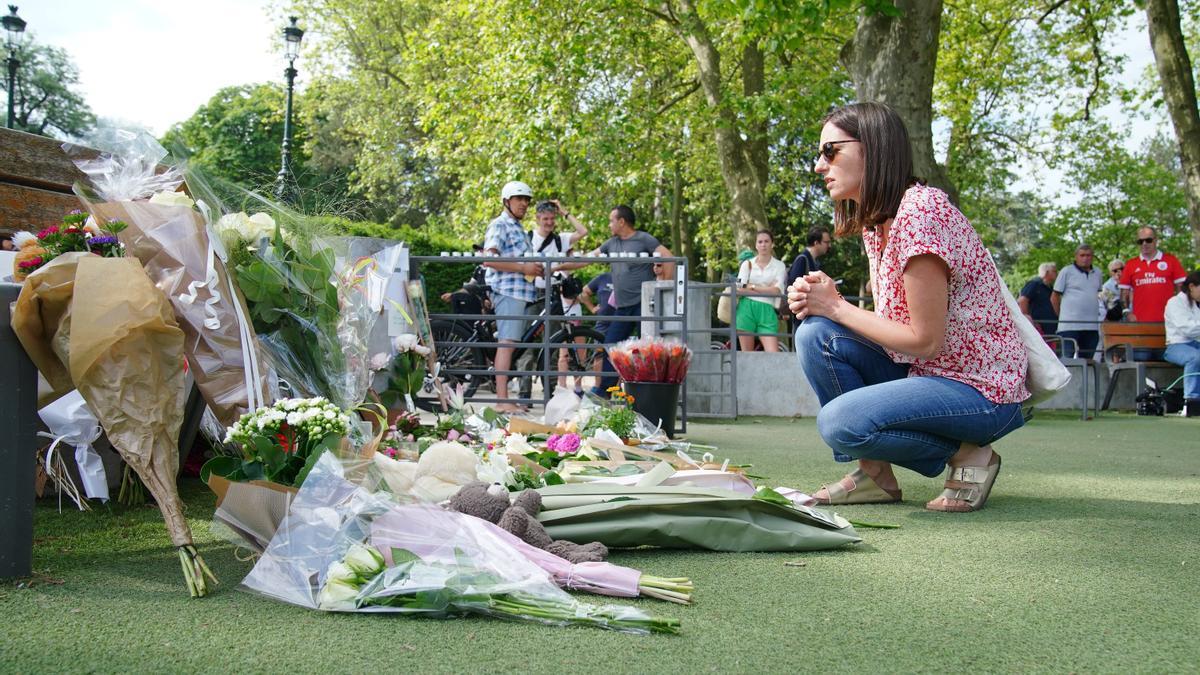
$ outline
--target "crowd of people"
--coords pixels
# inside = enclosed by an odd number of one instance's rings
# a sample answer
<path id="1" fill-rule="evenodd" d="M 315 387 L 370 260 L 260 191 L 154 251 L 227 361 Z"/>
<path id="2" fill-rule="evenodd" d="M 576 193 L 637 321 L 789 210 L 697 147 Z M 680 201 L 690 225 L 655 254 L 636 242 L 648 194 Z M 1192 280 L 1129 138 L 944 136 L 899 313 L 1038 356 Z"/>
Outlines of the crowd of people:
<path id="1" fill-rule="evenodd" d="M 575 255 L 575 247 L 588 233 L 588 229 L 556 200 L 542 201 L 535 206 L 536 227 L 528 234 L 521 225 L 535 197 L 532 188 L 521 181 L 511 181 L 503 186 L 501 193 L 502 212 L 487 226 L 482 251 L 500 259 L 483 263 L 491 304 L 498 318 L 496 336 L 499 344 L 494 361 L 496 394 L 500 402 L 495 408 L 502 412 L 521 412 L 524 407 L 512 401 L 508 389 L 509 376 L 503 373 L 512 368 L 513 343 L 519 342 L 528 324 L 527 313 L 537 298 L 539 289 L 546 292 L 547 269 L 540 263 L 520 260 L 529 254 L 546 257 Z M 609 213 L 609 238 L 587 255 L 633 256 L 637 261 L 614 262 L 607 273 L 594 279 L 584 288 L 571 288 L 567 282 L 560 286 L 565 315 L 579 314 L 586 305 L 592 313 L 613 317 L 633 317 L 640 314 L 642 284 L 647 281 L 674 278 L 674 265 L 654 257 L 672 257 L 672 252 L 652 235 L 636 228 L 637 217 L 628 205 L 617 205 Z M 596 330 L 603 332 L 605 344 L 619 342 L 632 334 L 638 323 L 619 319 L 597 323 Z M 611 364 L 605 357 L 601 367 L 603 373 L 593 391 L 599 395 L 618 381 Z M 556 263 L 550 271 L 550 275 L 564 275 L 586 263 Z M 575 230 L 565 235 L 557 231 L 557 220 L 561 215 Z"/>

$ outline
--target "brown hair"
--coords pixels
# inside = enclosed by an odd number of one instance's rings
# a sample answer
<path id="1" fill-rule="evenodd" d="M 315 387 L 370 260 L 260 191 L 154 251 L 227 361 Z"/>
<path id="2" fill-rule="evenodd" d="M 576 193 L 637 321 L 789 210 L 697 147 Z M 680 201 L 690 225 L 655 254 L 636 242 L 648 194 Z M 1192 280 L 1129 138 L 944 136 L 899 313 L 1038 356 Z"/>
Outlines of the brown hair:
<path id="1" fill-rule="evenodd" d="M 1192 301 L 1189 290 L 1189 287 L 1194 286 L 1200 286 L 1200 268 L 1186 275 L 1185 280 L 1182 285 L 1181 290 L 1184 292 L 1187 302 L 1191 305 L 1197 304 Z"/>
<path id="2" fill-rule="evenodd" d="M 872 229 L 895 216 L 905 192 L 914 182 L 912 152 L 907 130 L 898 114 L 885 104 L 873 102 L 862 102 L 848 105 L 834 109 L 823 118 L 822 125 L 831 123 L 860 143 L 864 159 L 864 172 L 859 201 L 841 200 L 834 203 L 834 236 L 845 237 L 861 233 L 864 228 Z"/>

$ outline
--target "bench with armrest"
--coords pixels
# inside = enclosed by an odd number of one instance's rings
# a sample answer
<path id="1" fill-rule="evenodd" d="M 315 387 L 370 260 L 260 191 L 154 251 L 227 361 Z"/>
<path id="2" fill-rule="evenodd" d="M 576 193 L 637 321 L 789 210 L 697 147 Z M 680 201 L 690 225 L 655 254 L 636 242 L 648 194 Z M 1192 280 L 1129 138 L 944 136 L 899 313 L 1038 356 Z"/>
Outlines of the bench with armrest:
<path id="1" fill-rule="evenodd" d="M 1139 361 L 1134 358 L 1134 349 L 1164 350 L 1166 346 L 1165 324 L 1160 322 L 1104 322 L 1101 327 L 1103 349 L 1110 377 L 1103 403 L 1101 409 L 1108 409 L 1120 374 L 1128 370 L 1134 370 L 1136 374 L 1135 391 L 1140 394 L 1145 385 L 1146 369 L 1150 367 L 1180 369 L 1177 365 L 1162 360 Z M 1109 350 L 1119 347 L 1123 348 L 1122 362 L 1114 362 Z"/>
<path id="2" fill-rule="evenodd" d="M 1089 380 L 1093 381 L 1092 389 L 1095 399 L 1092 405 L 1096 410 L 1097 416 L 1099 412 L 1099 376 L 1098 365 L 1095 361 L 1078 356 L 1078 343 L 1075 339 L 1054 334 L 1043 335 L 1044 340 L 1056 354 L 1063 365 L 1068 368 L 1080 368 L 1082 380 L 1080 405 L 1081 409 L 1081 419 L 1087 420 L 1089 407 L 1088 398 Z"/>

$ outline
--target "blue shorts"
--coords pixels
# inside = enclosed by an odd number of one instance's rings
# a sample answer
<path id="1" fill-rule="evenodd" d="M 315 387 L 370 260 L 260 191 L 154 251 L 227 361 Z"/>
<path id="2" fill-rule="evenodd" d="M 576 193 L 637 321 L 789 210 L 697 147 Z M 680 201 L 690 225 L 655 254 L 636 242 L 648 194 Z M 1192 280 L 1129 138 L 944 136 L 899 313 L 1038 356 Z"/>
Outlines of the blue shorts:
<path id="1" fill-rule="evenodd" d="M 527 313 L 527 303 L 523 300 L 500 294 L 494 292 L 491 296 L 494 314 L 502 316 L 507 315 L 522 315 Z M 497 319 L 497 340 L 516 342 L 521 340 L 528 324 L 528 319 Z"/>

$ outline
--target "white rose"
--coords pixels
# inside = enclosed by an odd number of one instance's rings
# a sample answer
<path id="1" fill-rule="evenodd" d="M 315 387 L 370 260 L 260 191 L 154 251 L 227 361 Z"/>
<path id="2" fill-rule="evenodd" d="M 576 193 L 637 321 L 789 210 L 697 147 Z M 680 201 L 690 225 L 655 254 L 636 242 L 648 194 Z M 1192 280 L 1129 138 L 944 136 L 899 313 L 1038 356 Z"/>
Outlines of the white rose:
<path id="1" fill-rule="evenodd" d="M 370 369 L 374 371 L 379 371 L 387 368 L 391 359 L 387 353 L 378 353 L 371 357 L 369 365 Z"/>
<path id="2" fill-rule="evenodd" d="M 355 586 L 339 581 L 329 581 L 322 589 L 318 598 L 318 605 L 320 609 L 329 610 L 354 610 L 357 606 L 356 600 L 359 591 Z"/>
<path id="3" fill-rule="evenodd" d="M 150 198 L 149 202 L 153 204 L 172 206 L 181 206 L 191 208 L 195 203 L 188 195 L 182 192 L 172 191 L 163 191 L 157 193 Z"/>
<path id="4" fill-rule="evenodd" d="M 326 583 L 343 583 L 350 584 L 357 583 L 358 579 L 358 573 L 343 561 L 338 561 L 331 564 L 327 571 L 327 576 Z"/>
<path id="5" fill-rule="evenodd" d="M 481 437 L 482 441 L 489 444 L 497 444 L 502 442 L 505 437 L 505 430 L 498 428 L 487 430 Z"/>
<path id="6" fill-rule="evenodd" d="M 512 453 L 523 454 L 534 451 L 534 448 L 529 444 L 525 435 L 516 433 L 508 435 L 505 439 L 505 448 L 507 452 Z"/>
<path id="7" fill-rule="evenodd" d="M 413 350 L 419 346 L 419 342 L 418 337 L 414 334 L 406 333 L 397 336 L 393 343 L 397 351 L 403 353 Z"/>
<path id="8" fill-rule="evenodd" d="M 381 554 L 373 548 L 359 544 L 353 544 L 344 558 L 345 564 L 362 578 L 370 578 L 381 572 L 384 567 L 384 560 Z"/>

